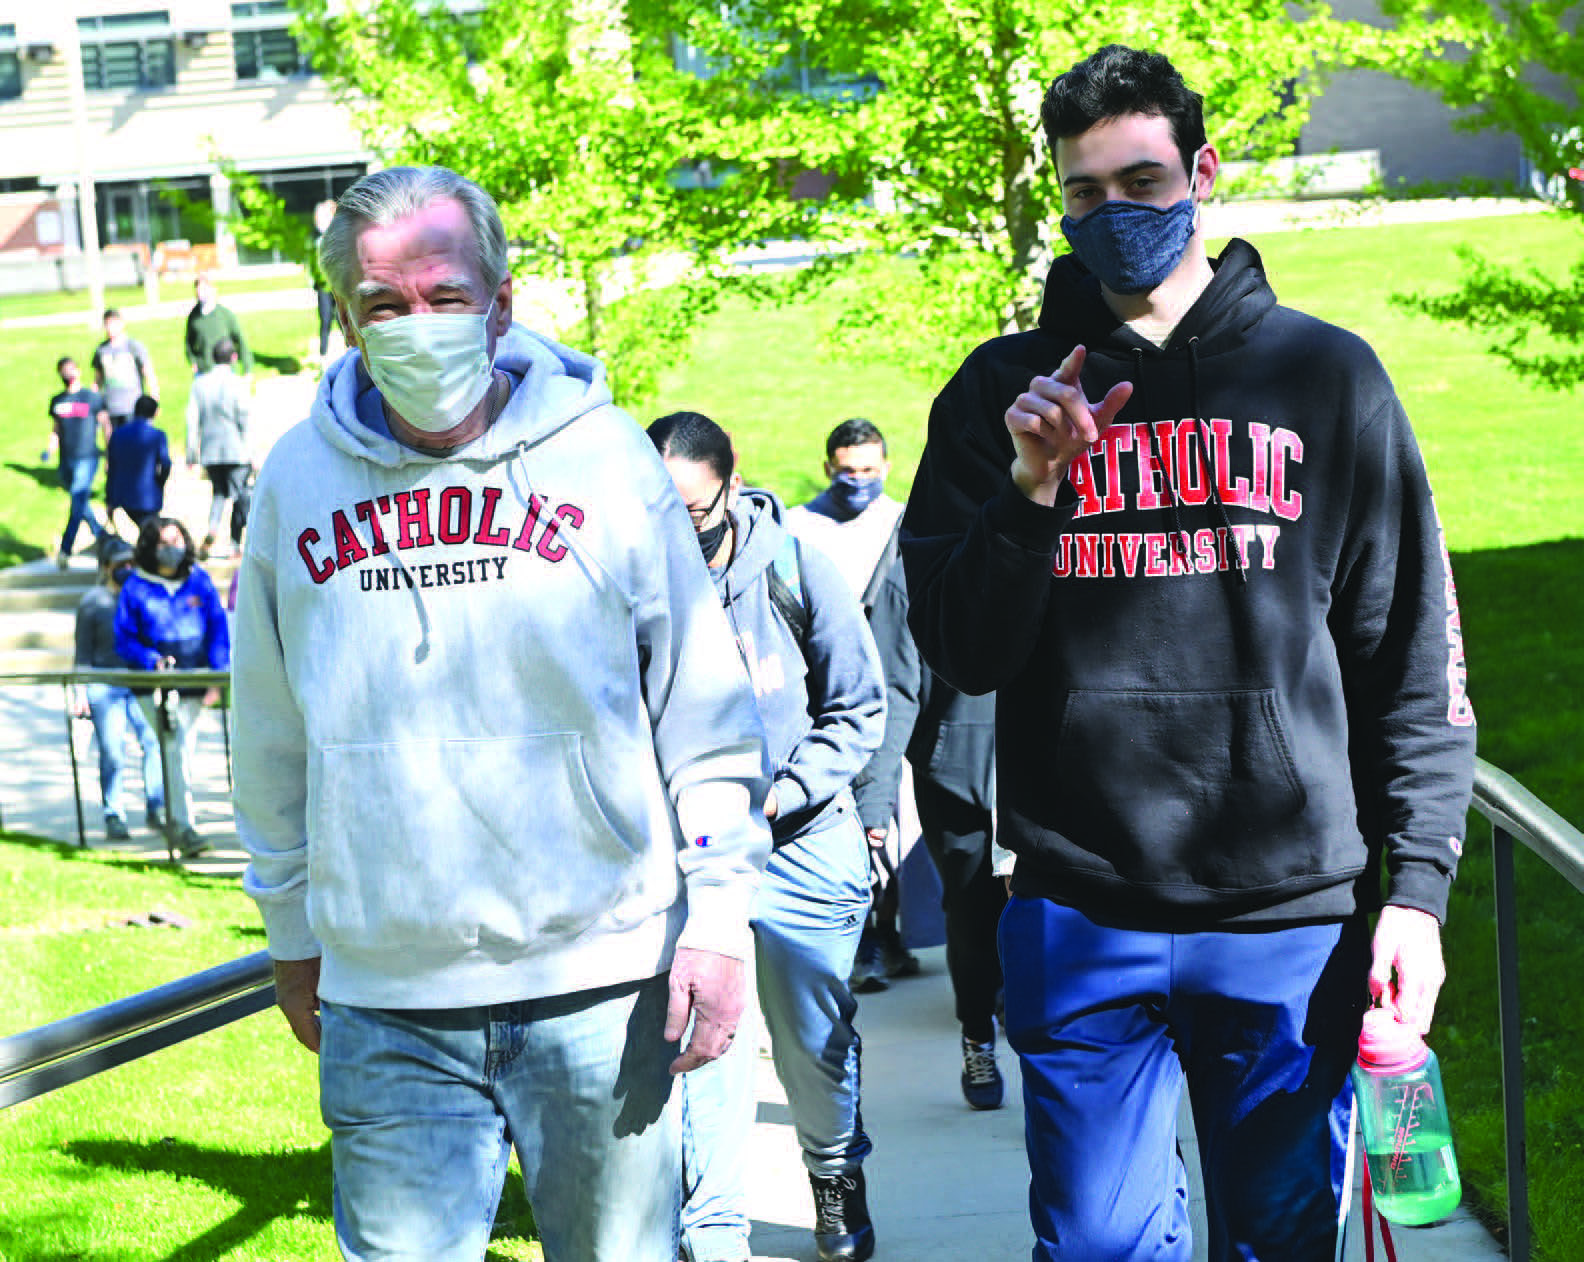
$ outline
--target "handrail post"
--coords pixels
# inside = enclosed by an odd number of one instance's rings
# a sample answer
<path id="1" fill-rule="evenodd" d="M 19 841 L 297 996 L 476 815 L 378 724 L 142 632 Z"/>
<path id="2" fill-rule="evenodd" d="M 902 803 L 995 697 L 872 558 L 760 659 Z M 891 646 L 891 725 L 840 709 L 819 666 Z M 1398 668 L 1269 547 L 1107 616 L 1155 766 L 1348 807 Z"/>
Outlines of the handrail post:
<path id="1" fill-rule="evenodd" d="M 1493 820 L 1493 857 L 1497 947 L 1498 1001 L 1509 1232 L 1508 1251 L 1513 1262 L 1529 1262 L 1530 1234 L 1521 1024 L 1519 1002 L 1517 912 L 1514 865 L 1514 838 Z"/>
<path id="2" fill-rule="evenodd" d="M 87 847 L 78 763 L 75 747 L 75 738 L 71 700 L 71 683 L 63 682 L 62 686 L 63 708 L 65 719 L 67 740 L 73 783 L 79 848 Z"/>

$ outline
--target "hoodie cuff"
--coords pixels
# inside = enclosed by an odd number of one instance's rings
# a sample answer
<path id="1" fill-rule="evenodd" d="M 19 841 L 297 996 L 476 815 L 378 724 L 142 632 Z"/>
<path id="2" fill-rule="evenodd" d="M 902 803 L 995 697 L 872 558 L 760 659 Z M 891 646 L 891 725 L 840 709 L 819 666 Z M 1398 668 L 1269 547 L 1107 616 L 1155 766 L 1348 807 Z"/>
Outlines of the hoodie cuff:
<path id="1" fill-rule="evenodd" d="M 1009 475 L 986 507 L 986 522 L 993 532 L 1026 551 L 1053 557 L 1062 531 L 1070 524 L 1080 499 L 1068 481 L 1063 480 L 1053 506 L 1047 507 L 1031 500 L 1020 491 Z"/>
<path id="2" fill-rule="evenodd" d="M 258 903 L 267 934 L 268 950 L 272 958 L 282 960 L 297 960 L 320 957 L 322 949 L 308 924 L 305 898 L 283 901 L 272 900 Z"/>
<path id="3" fill-rule="evenodd" d="M 1385 902 L 1390 905 L 1402 906 L 1422 911 L 1435 917 L 1444 926 L 1452 877 L 1433 863 L 1410 861 L 1402 864 L 1390 877 Z"/>
<path id="4" fill-rule="evenodd" d="M 750 918 L 752 905 L 757 891 L 756 881 L 725 886 L 714 884 L 688 887 L 688 917 L 677 942 L 677 947 L 702 950 L 746 961 L 753 957 L 753 939 Z"/>
<path id="5" fill-rule="evenodd" d="M 803 785 L 791 776 L 779 776 L 774 779 L 772 787 L 776 798 L 777 819 L 806 808 L 809 804 L 810 798 Z"/>

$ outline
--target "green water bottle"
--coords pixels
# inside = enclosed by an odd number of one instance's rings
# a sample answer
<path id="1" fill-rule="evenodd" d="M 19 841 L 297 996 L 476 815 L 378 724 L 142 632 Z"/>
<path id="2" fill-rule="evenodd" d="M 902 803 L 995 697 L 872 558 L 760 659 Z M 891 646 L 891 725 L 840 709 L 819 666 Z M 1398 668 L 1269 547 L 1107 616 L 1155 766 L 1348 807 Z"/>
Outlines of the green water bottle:
<path id="1" fill-rule="evenodd" d="M 1372 1009 L 1365 1014 L 1353 1076 L 1368 1170 L 1380 1214 L 1393 1223 L 1418 1226 L 1446 1218 L 1460 1201 L 1461 1187 L 1437 1059 L 1415 1030 L 1384 1009 Z"/>

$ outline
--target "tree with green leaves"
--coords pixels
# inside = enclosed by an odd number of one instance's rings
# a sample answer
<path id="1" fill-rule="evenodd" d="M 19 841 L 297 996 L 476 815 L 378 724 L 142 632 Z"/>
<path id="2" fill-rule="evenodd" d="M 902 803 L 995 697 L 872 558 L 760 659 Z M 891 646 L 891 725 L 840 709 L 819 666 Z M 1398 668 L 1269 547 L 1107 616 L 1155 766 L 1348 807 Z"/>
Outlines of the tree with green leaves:
<path id="1" fill-rule="evenodd" d="M 790 151 L 788 157 L 851 186 L 866 182 L 875 194 L 865 205 L 836 208 L 823 234 L 859 251 L 834 255 L 826 266 L 857 271 L 836 333 L 852 353 L 889 355 L 904 366 L 940 379 L 968 348 L 990 335 L 1033 327 L 1045 274 L 1062 243 L 1058 181 L 1037 122 L 1044 91 L 1052 77 L 1105 44 L 1118 42 L 1165 52 L 1204 97 L 1213 140 L 1225 157 L 1258 159 L 1289 154 L 1329 71 L 1351 66 L 1378 65 L 1408 54 L 1413 35 L 1337 20 L 1323 4 L 1260 0 L 1138 0 L 1099 6 L 1077 0 L 991 0 L 978 4 L 919 0 L 741 0 L 728 9 L 676 0 L 680 29 L 745 93 L 764 77 L 766 54 L 798 59 L 832 81 L 872 74 L 879 89 L 860 102 L 834 98 L 828 107 L 845 122 L 834 146 Z M 808 138 L 827 146 L 832 137 L 815 129 Z"/>
<path id="2" fill-rule="evenodd" d="M 1430 25 L 1447 41 L 1446 55 L 1403 63 L 1398 72 L 1411 81 L 1438 92 L 1448 104 L 1464 111 L 1456 125 L 1469 130 L 1494 129 L 1515 134 L 1559 212 L 1584 219 L 1584 6 L 1573 0 L 1383 0 L 1383 11 L 1402 22 Z M 1475 329 L 1492 336 L 1490 349 L 1521 376 L 1560 391 L 1584 382 L 1584 255 L 1562 276 L 1495 264 L 1473 250 L 1463 250 L 1464 274 L 1451 293 L 1402 295 L 1397 301 L 1444 321 Z"/>
<path id="3" fill-rule="evenodd" d="M 572 296 L 573 315 L 560 335 L 605 359 L 620 399 L 634 407 L 650 395 L 660 371 L 683 350 L 699 317 L 713 307 L 730 276 L 726 255 L 747 242 L 804 235 L 818 208 L 789 196 L 797 173 L 785 164 L 775 125 L 778 102 L 756 99 L 746 114 L 733 109 L 734 92 L 676 64 L 670 11 L 638 0 L 496 0 L 461 14 L 417 0 L 380 0 L 352 9 L 317 0 L 296 0 L 296 34 L 315 65 L 353 112 L 370 146 L 388 163 L 439 164 L 464 173 L 494 194 L 517 253 L 517 272 L 554 283 Z M 794 126 L 799 107 L 794 101 L 779 110 L 781 126 Z M 730 178 L 714 179 L 706 162 Z"/>

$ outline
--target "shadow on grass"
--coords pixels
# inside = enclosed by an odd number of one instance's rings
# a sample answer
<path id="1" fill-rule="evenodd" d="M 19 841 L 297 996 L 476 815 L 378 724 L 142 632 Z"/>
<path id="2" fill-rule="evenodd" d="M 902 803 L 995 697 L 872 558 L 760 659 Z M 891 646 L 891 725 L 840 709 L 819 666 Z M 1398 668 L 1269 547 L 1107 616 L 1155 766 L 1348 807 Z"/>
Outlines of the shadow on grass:
<path id="1" fill-rule="evenodd" d="M 255 351 L 254 358 L 258 366 L 271 369 L 283 375 L 294 375 L 303 371 L 303 363 L 299 357 L 289 354 L 283 355 L 264 353 Z"/>
<path id="2" fill-rule="evenodd" d="M 38 544 L 22 539 L 5 526 L 0 524 L 0 570 L 45 556 L 47 550 Z"/>
<path id="3" fill-rule="evenodd" d="M 4 854 L 3 847 L 13 845 L 48 854 L 63 862 L 93 864 L 102 867 L 114 867 L 116 871 L 162 875 L 177 879 L 183 884 L 202 890 L 233 890 L 236 886 L 236 877 L 230 875 L 210 872 L 180 864 L 173 864 L 162 855 L 147 858 L 129 857 L 119 852 L 80 847 L 73 843 L 19 833 L 0 832 L 0 857 Z"/>
<path id="4" fill-rule="evenodd" d="M 13 461 L 5 463 L 5 469 L 17 475 L 31 480 L 45 489 L 60 490 L 61 486 L 58 470 L 49 466 L 29 464 L 21 464 Z"/>
<path id="5" fill-rule="evenodd" d="M 328 1223 L 333 1218 L 331 1143 L 327 1140 L 317 1148 L 280 1152 L 242 1153 L 169 1137 L 148 1145 L 117 1139 L 89 1139 L 70 1142 L 65 1153 L 84 1166 L 96 1170 L 136 1171 L 200 1183 L 237 1201 L 239 1208 L 199 1236 L 164 1255 L 162 1262 L 209 1262 L 242 1245 L 278 1219 L 305 1218 Z M 497 1214 L 493 1238 L 533 1239 L 533 1221 L 519 1172 L 510 1170 Z M 62 1259 L 84 1256 L 68 1252 L 57 1255 Z"/>

